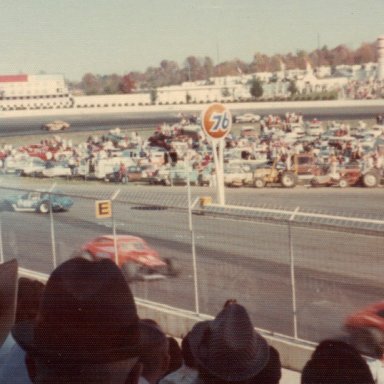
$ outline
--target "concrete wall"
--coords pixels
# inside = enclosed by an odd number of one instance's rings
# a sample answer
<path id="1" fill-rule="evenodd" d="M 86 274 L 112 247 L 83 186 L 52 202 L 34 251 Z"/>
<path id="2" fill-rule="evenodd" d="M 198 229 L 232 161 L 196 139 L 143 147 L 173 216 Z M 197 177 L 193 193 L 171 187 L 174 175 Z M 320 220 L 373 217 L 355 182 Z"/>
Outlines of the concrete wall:
<path id="1" fill-rule="evenodd" d="M 205 108 L 204 104 L 185 104 L 181 105 L 160 105 L 126 106 L 104 107 L 96 108 L 92 107 L 76 108 L 70 108 L 59 110 L 34 110 L 0 111 L 0 117 L 12 118 L 34 116 L 44 117 L 55 116 L 70 116 L 95 114 L 124 113 L 140 113 L 142 114 L 154 112 L 170 112 L 174 113 L 185 112 L 200 112 Z M 234 112 L 246 110 L 251 110 L 255 113 L 265 115 L 265 109 L 269 110 L 273 109 L 293 111 L 303 111 L 305 114 L 305 109 L 318 109 L 320 114 L 322 110 L 330 110 L 333 108 L 351 108 L 349 109 L 368 107 L 379 107 L 384 109 L 384 99 L 378 99 L 374 100 L 341 100 L 319 101 L 304 101 L 270 102 L 256 102 L 234 103 L 228 104 L 229 109 Z"/>
<path id="2" fill-rule="evenodd" d="M 211 316 L 194 314 L 193 312 L 186 311 L 156 303 L 151 303 L 147 301 L 135 298 L 140 318 L 150 318 L 156 320 L 168 334 L 175 337 L 182 338 L 193 326 L 196 322 L 213 319 Z M 274 346 L 279 351 L 281 361 L 284 368 L 296 371 L 301 371 L 305 364 L 309 359 L 315 347 L 315 344 L 303 341 L 299 341 L 282 335 L 277 335 L 264 330 L 258 330 L 268 341 L 270 345 Z"/>
<path id="3" fill-rule="evenodd" d="M 188 311 L 157 303 L 135 298 L 140 318 L 149 318 L 153 319 L 159 323 L 164 331 L 172 337 L 181 338 L 189 332 L 197 321 L 211 320 L 212 316 L 202 314 L 198 314 Z M 279 351 L 282 364 L 283 367 L 294 371 L 301 371 L 314 349 L 315 344 L 303 341 L 294 340 L 283 335 L 277 335 L 264 330 L 258 330 L 268 341 L 272 345 Z M 19 268 L 19 275 L 39 280 L 45 283 L 49 275 Z"/>

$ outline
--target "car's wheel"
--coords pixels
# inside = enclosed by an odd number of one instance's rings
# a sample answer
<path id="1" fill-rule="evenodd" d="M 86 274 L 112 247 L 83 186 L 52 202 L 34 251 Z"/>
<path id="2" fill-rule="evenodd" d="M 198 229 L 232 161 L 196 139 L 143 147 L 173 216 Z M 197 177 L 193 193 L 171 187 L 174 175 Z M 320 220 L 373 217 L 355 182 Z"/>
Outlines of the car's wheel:
<path id="1" fill-rule="evenodd" d="M 135 280 L 138 280 L 140 277 L 138 273 L 139 267 L 136 263 L 132 262 L 126 262 L 121 266 L 122 272 L 127 282 L 131 282 Z"/>
<path id="2" fill-rule="evenodd" d="M 372 188 L 377 187 L 379 183 L 379 177 L 377 173 L 375 172 L 369 171 L 371 172 L 367 172 L 363 177 L 363 183 L 365 187 Z"/>
<path id="3" fill-rule="evenodd" d="M 314 178 L 310 180 L 310 183 L 311 187 L 318 187 L 320 184 L 318 179 L 316 178 L 318 177 L 314 177 Z"/>
<path id="4" fill-rule="evenodd" d="M 295 187 L 296 183 L 296 177 L 294 173 L 290 172 L 284 172 L 281 177 L 281 184 L 286 188 L 291 188 Z"/>
<path id="5" fill-rule="evenodd" d="M 39 205 L 38 210 L 41 213 L 45 214 L 50 212 L 50 203 L 46 201 L 47 202 L 43 202 Z"/>
<path id="6" fill-rule="evenodd" d="M 338 184 L 340 188 L 345 188 L 349 186 L 349 184 L 347 180 L 343 178 L 340 179 Z"/>
<path id="7" fill-rule="evenodd" d="M 261 178 L 258 177 L 254 179 L 254 187 L 257 188 L 261 188 L 265 187 L 265 181 Z"/>
<path id="8" fill-rule="evenodd" d="M 176 277 L 181 273 L 181 269 L 180 267 L 175 260 L 176 259 L 166 258 L 163 260 L 166 262 L 167 266 L 166 273 L 167 275 L 172 277 Z"/>

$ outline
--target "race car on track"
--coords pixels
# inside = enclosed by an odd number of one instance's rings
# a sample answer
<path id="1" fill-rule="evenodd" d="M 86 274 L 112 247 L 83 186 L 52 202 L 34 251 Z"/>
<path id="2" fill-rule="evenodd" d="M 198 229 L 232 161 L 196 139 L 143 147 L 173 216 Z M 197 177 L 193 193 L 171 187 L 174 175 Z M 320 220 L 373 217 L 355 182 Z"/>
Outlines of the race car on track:
<path id="1" fill-rule="evenodd" d="M 384 350 L 384 300 L 367 306 L 347 317 L 344 323 L 344 327 L 350 336 L 351 342 L 359 351 L 370 356 L 382 358 Z"/>
<path id="2" fill-rule="evenodd" d="M 81 249 L 81 256 L 90 260 L 95 260 L 105 258 L 109 258 L 117 263 L 121 268 L 127 280 L 127 281 L 140 280 L 145 280 L 161 278 L 168 276 L 176 277 L 180 271 L 176 266 L 174 260 L 169 258 L 162 258 L 157 251 L 148 245 L 146 241 L 139 237 L 128 235 L 101 235 L 84 244 Z"/>
<path id="3" fill-rule="evenodd" d="M 68 129 L 70 126 L 70 124 L 64 121 L 60 120 L 56 120 L 51 122 L 43 124 L 41 127 L 42 130 L 53 131 L 62 131 Z"/>
<path id="4" fill-rule="evenodd" d="M 13 211 L 22 212 L 28 212 L 49 213 L 51 209 L 53 212 L 66 211 L 70 209 L 74 203 L 72 199 L 66 196 L 57 194 L 51 194 L 45 191 L 33 191 L 27 193 L 15 195 L 4 199 L 2 205 L 4 209 Z"/>

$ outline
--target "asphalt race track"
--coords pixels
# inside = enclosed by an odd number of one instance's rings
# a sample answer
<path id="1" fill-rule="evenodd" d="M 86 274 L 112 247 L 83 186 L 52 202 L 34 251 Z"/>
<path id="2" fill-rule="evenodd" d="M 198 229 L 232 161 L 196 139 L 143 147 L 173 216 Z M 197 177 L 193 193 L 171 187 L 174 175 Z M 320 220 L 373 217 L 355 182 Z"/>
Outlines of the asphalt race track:
<path id="1" fill-rule="evenodd" d="M 27 135 L 41 133 L 40 125 L 55 120 L 65 120 L 71 124 L 70 132 L 80 131 L 103 130 L 113 128 L 117 126 L 123 129 L 132 129 L 136 130 L 152 128 L 158 124 L 163 122 L 172 123 L 179 121 L 178 113 L 174 111 L 159 111 L 155 112 L 126 112 L 96 113 L 80 115 L 76 114 L 70 115 L 57 113 L 57 115 L 48 116 L 16 117 L 5 117 L 0 115 L 0 137 L 4 137 L 16 135 Z M 310 119 L 315 117 L 321 120 L 373 119 L 378 114 L 383 112 L 384 106 L 371 105 L 365 105 L 362 101 L 361 106 L 349 107 L 335 106 L 331 108 L 324 108 L 302 105 L 299 110 L 304 114 L 305 119 Z M 287 112 L 292 112 L 292 108 L 289 104 L 279 103 L 272 107 L 266 106 L 259 102 L 256 112 L 264 116 L 270 114 L 276 114 L 281 115 Z M 236 114 L 250 112 L 255 112 L 255 108 L 250 108 L 244 107 L 244 109 L 238 109 L 232 112 Z M 186 114 L 194 113 L 199 114 L 205 107 L 196 105 L 196 111 L 186 112 Z M 183 106 L 180 106 L 180 112 L 183 112 Z"/>
<path id="2" fill-rule="evenodd" d="M 382 233 L 358 233 L 318 226 L 291 227 L 294 255 L 289 254 L 288 226 L 274 222 L 243 220 L 206 215 L 192 215 L 197 266 L 197 289 L 199 293 L 198 311 L 215 315 L 227 298 L 235 298 L 249 308 L 257 327 L 293 336 L 291 271 L 289 262 L 291 257 L 295 257 L 295 270 L 298 336 L 303 339 L 317 341 L 330 335 L 338 334 L 344 317 L 362 306 L 382 299 L 384 292 L 382 282 L 384 238 Z M 116 233 L 129 233 L 141 236 L 162 255 L 173 257 L 182 268 L 181 276 L 162 280 L 135 282 L 132 286 L 135 296 L 190 310 L 196 310 L 194 278 L 192 258 L 192 236 L 188 226 L 188 213 L 182 206 L 188 190 L 184 187 L 174 187 L 123 185 L 114 209 L 114 221 L 95 219 L 95 200 L 75 197 L 75 204 L 69 212 L 53 214 L 53 226 L 49 216 L 32 213 L 0 212 L 3 250 L 6 260 L 16 256 L 24 267 L 48 273 L 53 269 L 53 258 L 51 230 L 55 231 L 55 256 L 57 264 L 68 258 L 87 240 L 102 233 L 112 233 L 114 223 Z M 350 188 L 346 189 L 330 188 L 311 189 L 299 187 L 292 190 L 273 188 L 262 190 L 247 188 L 226 190 L 227 203 L 259 207 L 283 207 L 293 209 L 298 206 L 304 211 L 326 212 L 332 214 L 352 213 L 357 217 L 384 218 L 383 189 Z M 100 183 L 62 182 L 59 188 L 74 196 L 87 196 L 99 199 L 110 196 L 117 187 Z M 43 187 L 30 179 L 19 179 L 3 176 L 1 184 L 21 188 Z M 192 191 L 192 200 L 204 195 L 215 195 L 215 190 L 196 186 Z M 2 189 L 1 198 L 14 192 Z M 164 200 L 167 207 L 159 208 Z M 144 199 L 149 205 L 143 204 Z"/>

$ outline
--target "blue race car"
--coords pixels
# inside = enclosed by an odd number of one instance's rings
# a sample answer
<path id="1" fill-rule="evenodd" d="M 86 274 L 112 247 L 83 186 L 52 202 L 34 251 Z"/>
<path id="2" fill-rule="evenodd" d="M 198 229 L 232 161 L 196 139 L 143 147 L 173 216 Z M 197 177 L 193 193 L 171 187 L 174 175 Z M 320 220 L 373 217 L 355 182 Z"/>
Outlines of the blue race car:
<path id="1" fill-rule="evenodd" d="M 58 194 L 51 194 L 45 191 L 33 191 L 23 194 L 16 195 L 6 198 L 3 202 L 3 207 L 13 211 L 24 212 L 28 212 L 49 213 L 52 208 L 52 212 L 67 211 L 74 203 L 72 199 L 66 196 Z"/>

